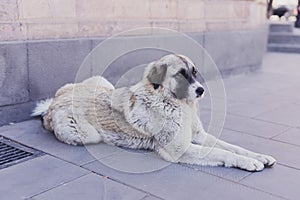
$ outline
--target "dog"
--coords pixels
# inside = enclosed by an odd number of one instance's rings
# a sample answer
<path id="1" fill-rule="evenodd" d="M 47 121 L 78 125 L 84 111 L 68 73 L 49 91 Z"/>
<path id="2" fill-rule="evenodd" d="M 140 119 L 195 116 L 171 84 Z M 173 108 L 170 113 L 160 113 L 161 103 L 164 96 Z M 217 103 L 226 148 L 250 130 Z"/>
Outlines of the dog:
<path id="1" fill-rule="evenodd" d="M 164 160 L 175 163 L 183 163 L 207 166 L 217 166 L 234 167 L 249 171 L 260 171 L 267 167 L 271 167 L 276 161 L 273 157 L 253 152 L 217 139 L 217 138 L 205 132 L 197 113 L 197 102 L 205 93 L 203 86 L 197 81 L 198 71 L 191 59 L 183 55 L 171 54 L 163 57 L 156 61 L 152 62 L 146 66 L 142 80 L 131 87 L 123 87 L 115 89 L 113 85 L 101 76 L 96 76 L 79 83 L 65 85 L 57 91 L 54 98 L 42 101 L 34 109 L 32 116 L 42 116 L 44 128 L 54 133 L 58 140 L 71 145 L 85 145 L 103 142 L 112 145 L 134 149 L 145 149 L 155 151 Z"/>

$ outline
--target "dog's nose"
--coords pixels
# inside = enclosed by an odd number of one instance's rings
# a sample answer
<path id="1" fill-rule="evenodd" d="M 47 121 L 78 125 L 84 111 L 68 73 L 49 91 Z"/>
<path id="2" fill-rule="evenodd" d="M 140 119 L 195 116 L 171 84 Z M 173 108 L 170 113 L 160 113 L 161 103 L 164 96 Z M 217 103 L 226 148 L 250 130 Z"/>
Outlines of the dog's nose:
<path id="1" fill-rule="evenodd" d="M 202 87 L 198 87 L 196 90 L 197 97 L 201 96 L 204 92 L 204 89 Z"/>

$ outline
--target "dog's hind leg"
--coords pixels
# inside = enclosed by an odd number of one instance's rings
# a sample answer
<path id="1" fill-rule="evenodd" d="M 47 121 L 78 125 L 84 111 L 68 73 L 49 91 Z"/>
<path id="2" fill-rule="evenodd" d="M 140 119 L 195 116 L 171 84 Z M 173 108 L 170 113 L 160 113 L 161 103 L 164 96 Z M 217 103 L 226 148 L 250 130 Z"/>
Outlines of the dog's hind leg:
<path id="1" fill-rule="evenodd" d="M 55 136 L 61 141 L 68 144 L 75 145 L 82 145 L 89 144 L 98 143 L 102 141 L 102 137 L 101 136 L 95 128 L 82 117 L 75 117 L 71 114 L 66 114 L 64 110 L 60 110 L 55 113 L 53 113 L 52 120 L 54 132 Z"/>
<path id="2" fill-rule="evenodd" d="M 236 154 L 225 150 L 214 147 L 206 147 L 198 145 L 192 144 L 191 144 L 187 150 L 185 152 L 178 160 L 178 162 L 182 163 L 202 165 L 205 166 L 216 166 L 235 167 L 249 171 L 260 171 L 264 169 L 264 167 L 263 163 L 255 159 Z"/>

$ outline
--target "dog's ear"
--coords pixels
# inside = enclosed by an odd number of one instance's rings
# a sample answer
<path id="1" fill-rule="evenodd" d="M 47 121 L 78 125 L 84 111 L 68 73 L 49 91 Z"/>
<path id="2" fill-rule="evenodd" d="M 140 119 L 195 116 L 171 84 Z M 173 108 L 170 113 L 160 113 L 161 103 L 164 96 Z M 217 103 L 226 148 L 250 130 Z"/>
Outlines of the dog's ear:
<path id="1" fill-rule="evenodd" d="M 148 75 L 147 73 L 147 78 L 149 82 L 153 84 L 154 89 L 158 89 L 160 85 L 161 85 L 165 78 L 167 70 L 167 65 L 165 64 L 153 64 L 150 69 Z"/>

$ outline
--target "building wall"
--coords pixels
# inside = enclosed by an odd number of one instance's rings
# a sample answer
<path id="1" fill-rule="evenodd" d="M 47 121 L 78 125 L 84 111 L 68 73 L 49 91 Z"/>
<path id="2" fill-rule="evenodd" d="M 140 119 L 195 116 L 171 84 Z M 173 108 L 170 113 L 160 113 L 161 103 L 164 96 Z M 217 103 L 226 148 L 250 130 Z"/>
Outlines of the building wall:
<path id="1" fill-rule="evenodd" d="M 195 32 L 235 30 L 241 30 L 254 29 L 265 22 L 266 18 L 266 1 L 262 0 L 0 0 L 0 40 L 26 40 L 47 39 L 110 36 L 125 30 L 137 27 L 161 27 L 168 28 L 182 32 Z"/>

